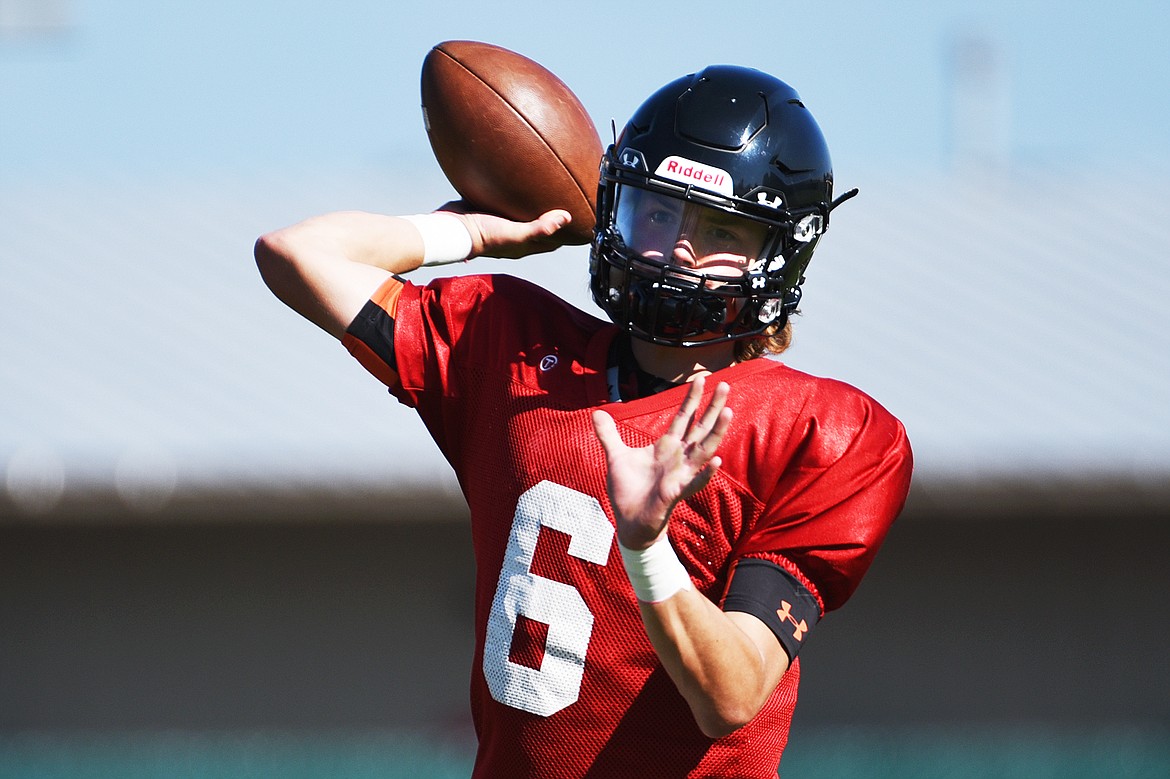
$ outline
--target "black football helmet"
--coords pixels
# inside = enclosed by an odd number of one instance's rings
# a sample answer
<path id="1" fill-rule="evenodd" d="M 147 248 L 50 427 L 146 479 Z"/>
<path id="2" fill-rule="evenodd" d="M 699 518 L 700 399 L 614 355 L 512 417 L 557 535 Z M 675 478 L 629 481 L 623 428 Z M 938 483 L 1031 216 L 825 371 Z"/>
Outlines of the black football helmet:
<path id="1" fill-rule="evenodd" d="M 835 206 L 854 194 L 854 190 L 833 203 L 831 158 L 821 130 L 792 87 L 760 71 L 738 66 L 713 66 L 674 81 L 655 92 L 638 109 L 602 159 L 598 203 L 598 220 L 590 257 L 591 293 L 610 319 L 636 337 L 656 343 L 680 346 L 698 346 L 761 335 L 771 324 L 783 325 L 799 303 L 805 270 Z M 683 212 L 732 224 L 732 233 L 752 236 L 746 267 L 725 275 L 681 266 L 672 260 L 670 248 L 647 252 L 646 223 L 655 219 L 644 204 L 650 200 L 673 208 L 672 223 L 681 223 Z"/>

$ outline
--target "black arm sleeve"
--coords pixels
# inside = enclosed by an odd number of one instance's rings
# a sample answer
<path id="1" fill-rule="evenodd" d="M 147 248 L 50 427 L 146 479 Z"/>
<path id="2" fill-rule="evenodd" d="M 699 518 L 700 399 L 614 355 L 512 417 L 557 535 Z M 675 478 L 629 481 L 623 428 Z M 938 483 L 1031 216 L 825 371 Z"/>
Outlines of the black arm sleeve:
<path id="1" fill-rule="evenodd" d="M 397 370 L 394 348 L 394 337 L 395 323 L 390 314 L 374 301 L 369 300 L 348 327 L 346 332 L 363 343 L 390 369 Z"/>
<path id="2" fill-rule="evenodd" d="M 763 559 L 746 558 L 738 561 L 733 571 L 731 581 L 722 607 L 725 612 L 731 611 L 747 613 L 757 617 L 773 631 L 791 660 L 795 658 L 808 633 L 819 619 L 820 607 L 812 593 L 781 566 Z"/>

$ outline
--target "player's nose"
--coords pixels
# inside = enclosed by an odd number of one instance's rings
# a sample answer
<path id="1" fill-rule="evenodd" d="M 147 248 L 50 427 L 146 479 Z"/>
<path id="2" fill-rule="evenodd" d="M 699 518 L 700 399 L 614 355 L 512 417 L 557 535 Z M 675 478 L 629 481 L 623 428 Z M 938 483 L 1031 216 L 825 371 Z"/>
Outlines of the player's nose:
<path id="1" fill-rule="evenodd" d="M 698 264 L 698 259 L 694 247 L 688 239 L 680 238 L 675 245 L 671 257 L 672 263 L 681 267 L 690 268 L 695 268 Z"/>

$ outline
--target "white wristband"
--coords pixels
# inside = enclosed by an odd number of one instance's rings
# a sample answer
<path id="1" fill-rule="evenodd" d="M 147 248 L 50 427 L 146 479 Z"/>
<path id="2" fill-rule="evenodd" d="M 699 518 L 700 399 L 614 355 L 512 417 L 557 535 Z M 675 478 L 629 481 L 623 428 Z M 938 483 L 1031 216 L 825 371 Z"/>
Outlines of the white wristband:
<path id="1" fill-rule="evenodd" d="M 618 543 L 625 569 L 638 600 L 647 603 L 656 603 L 664 601 L 680 591 L 693 588 L 691 578 L 674 551 L 667 534 L 663 533 L 660 538 L 649 547 L 643 550 L 630 550 Z"/>
<path id="2" fill-rule="evenodd" d="M 472 238 L 463 221 L 453 214 L 438 212 L 433 213 L 409 215 L 401 217 L 413 224 L 422 237 L 424 248 L 423 266 L 433 266 L 465 261 L 469 258 L 473 247 Z"/>

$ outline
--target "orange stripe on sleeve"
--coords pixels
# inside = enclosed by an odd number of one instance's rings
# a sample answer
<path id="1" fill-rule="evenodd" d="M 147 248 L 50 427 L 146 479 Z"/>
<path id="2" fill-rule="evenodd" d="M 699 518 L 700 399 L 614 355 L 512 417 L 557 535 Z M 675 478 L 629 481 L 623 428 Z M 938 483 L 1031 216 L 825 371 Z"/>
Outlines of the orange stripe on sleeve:
<path id="1" fill-rule="evenodd" d="M 352 334 L 346 333 L 342 340 L 344 346 L 372 375 L 388 387 L 396 389 L 399 385 L 399 376 L 396 370 L 381 359 L 369 346 Z"/>
<path id="2" fill-rule="evenodd" d="M 396 278 L 390 278 L 377 289 L 347 329 L 342 338 L 342 344 L 368 371 L 388 387 L 395 389 L 401 385 L 394 352 L 394 321 L 398 303 L 404 284 Z"/>
<path id="3" fill-rule="evenodd" d="M 403 288 L 403 283 L 395 277 L 391 277 L 379 287 L 371 297 L 371 300 L 378 305 L 392 318 L 396 317 L 397 304 Z"/>

